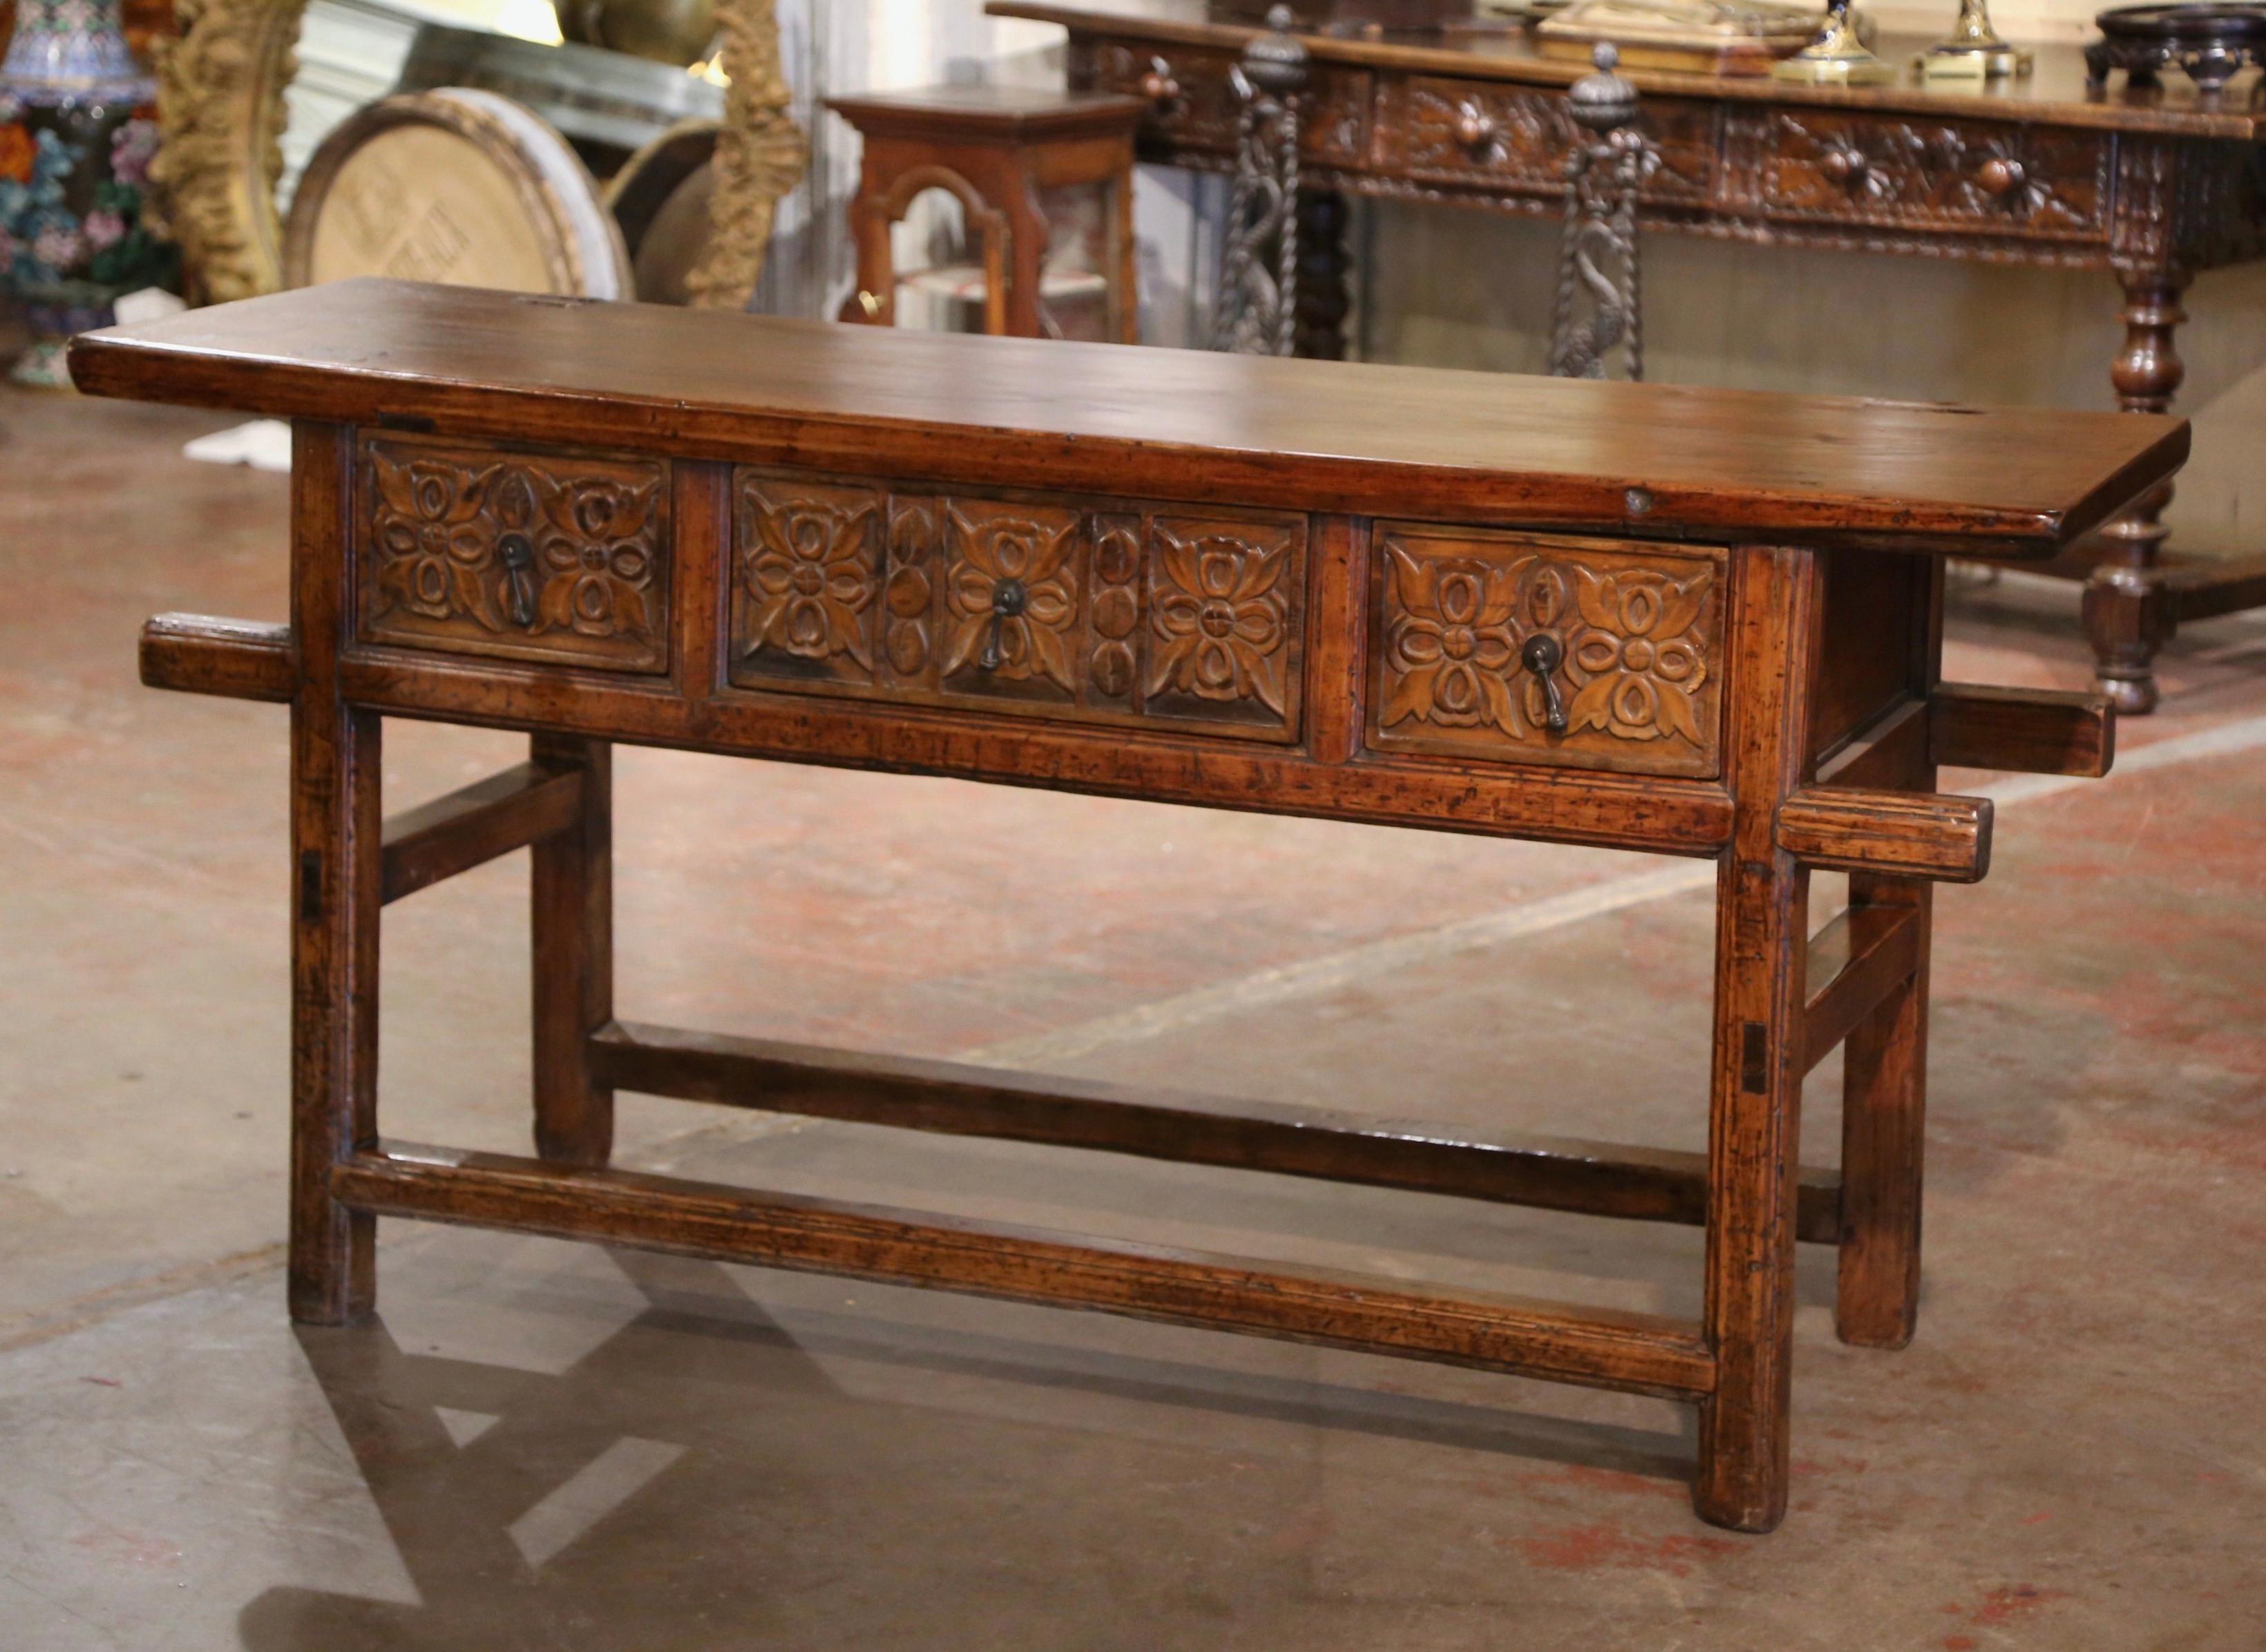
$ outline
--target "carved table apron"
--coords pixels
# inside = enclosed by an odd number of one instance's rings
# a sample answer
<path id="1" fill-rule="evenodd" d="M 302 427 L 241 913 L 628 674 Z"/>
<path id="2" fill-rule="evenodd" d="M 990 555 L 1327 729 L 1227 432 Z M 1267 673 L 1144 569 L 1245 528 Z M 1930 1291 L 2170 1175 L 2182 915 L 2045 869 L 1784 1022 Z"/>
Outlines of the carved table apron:
<path id="1" fill-rule="evenodd" d="M 1917 1296 L 1930 883 L 1984 875 L 1990 805 L 1933 793 L 1939 763 L 2099 774 L 2110 760 L 2106 702 L 1940 682 L 1941 552 L 2045 557 L 2173 472 L 2187 431 L 2173 420 L 1816 399 L 916 333 L 358 281 L 82 338 L 71 369 L 86 389 L 294 419 L 292 623 L 159 617 L 143 632 L 143 673 L 155 685 L 289 704 L 293 727 L 294 1110 L 289 1305 L 302 1321 L 339 1324 L 372 1310 L 376 1216 L 423 1217 L 1053 1303 L 1671 1396 L 1700 1407 L 1696 1504 L 1717 1524 L 1766 1531 L 1785 1510 L 1795 1243 L 1838 1246 L 1841 1336 L 1882 1348 L 1909 1340 Z M 1721 869 L 1708 1151 L 1701 1156 L 1436 1128 L 637 1025 L 613 1006 L 610 742 L 1710 857 Z M 1707 1227 L 1706 1313 L 1691 1324 L 654 1177 L 607 1167 L 617 1089 Z M 381 906 L 520 846 L 532 847 L 534 1158 L 464 1152 L 382 1140 L 376 1114 L 377 942 Z M 527 730 L 528 762 L 435 802 L 383 818 L 378 744 L 385 715 Z M 1798 1166 L 1802 1077 L 1846 1042 L 1846 1121 L 1838 1174 Z M 1812 867 L 1852 872 L 1852 906 L 1813 937 L 1806 901 Z"/>
<path id="2" fill-rule="evenodd" d="M 1626 70 L 1642 92 L 1642 121 L 1663 160 L 1643 191 L 1641 224 L 1744 241 L 2113 270 L 2123 289 L 2125 335 L 2109 376 L 2126 411 L 2167 413 L 2185 374 L 2173 340 L 2193 274 L 2266 253 L 2266 117 L 2237 98 L 2206 99 L 2179 74 L 2157 87 L 2088 91 L 2078 47 L 2040 47 L 2033 76 L 1967 86 L 1816 87 L 1772 80 Z M 1365 40 L 1304 36 L 1315 64 L 1301 145 L 1300 354 L 1339 355 L 1348 304 L 1342 246 L 1343 194 L 1419 199 L 1538 215 L 1558 211 L 1574 129 L 1562 111 L 1563 90 L 1586 66 L 1537 58 L 1523 35 L 1502 32 Z M 1229 72 L 1257 29 L 1213 18 L 1254 18 L 1266 8 L 1185 0 L 993 1 L 990 13 L 1065 24 L 1071 89 L 1137 93 L 1153 104 L 1140 136 L 1144 159 L 1202 171 L 1232 168 L 1237 125 Z M 2151 662 L 2178 623 L 2266 605 L 2266 552 L 2182 557 L 2165 552 L 2167 486 L 2043 570 L 2088 581 L 2084 610 L 2102 689 L 2128 713 L 2152 710 L 2158 696 Z M 1926 41 L 1882 48 L 1899 62 Z"/>

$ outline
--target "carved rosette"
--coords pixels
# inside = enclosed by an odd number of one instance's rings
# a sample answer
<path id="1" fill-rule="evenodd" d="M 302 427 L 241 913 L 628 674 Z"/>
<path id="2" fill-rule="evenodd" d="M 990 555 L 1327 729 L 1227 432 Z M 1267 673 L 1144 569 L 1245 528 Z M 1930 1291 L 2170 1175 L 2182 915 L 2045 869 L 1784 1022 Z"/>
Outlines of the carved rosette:
<path id="1" fill-rule="evenodd" d="M 1693 697 L 1709 680 L 1706 643 L 1695 628 L 1714 581 L 1711 569 L 1678 580 L 1656 571 L 1640 569 L 1605 574 L 1575 566 L 1575 600 L 1583 627 L 1575 632 L 1570 650 L 1571 673 L 1581 684 L 1568 711 L 1568 732 L 1601 728 L 1617 739 L 1634 741 L 1681 739 L 1697 749 L 1701 742 Z"/>
<path id="2" fill-rule="evenodd" d="M 561 458 L 374 440 L 365 443 L 362 635 L 367 640 L 409 643 L 654 670 L 666 666 L 666 471 L 660 464 Z"/>
<path id="3" fill-rule="evenodd" d="M 1284 711 L 1283 668 L 1288 611 L 1287 596 L 1279 588 L 1290 559 L 1290 540 L 1254 539 L 1247 527 L 1159 521 L 1154 530 L 1157 553 L 1151 563 L 1151 661 L 1147 688 L 1151 698 L 1178 696 L 1217 702 L 1256 702 L 1279 715 Z"/>
<path id="4" fill-rule="evenodd" d="M 1720 577 L 1714 559 L 1617 548 L 1575 549 L 1524 538 L 1409 529 L 1383 537 L 1378 694 L 1371 735 L 1378 745 L 1495 754 L 1511 760 L 1614 767 L 1635 771 L 1702 775 L 1716 772 Z M 1563 732 L 1549 730 L 1549 692 L 1524 660 L 1526 643 L 1545 633 L 1560 645 L 1552 683 L 1566 712 Z"/>
<path id="5" fill-rule="evenodd" d="M 947 508 L 950 573 L 947 581 L 947 631 L 941 672 L 947 680 L 971 670 L 999 684 L 1049 683 L 1068 696 L 1076 693 L 1074 655 L 1078 606 L 1074 562 L 1081 521 L 1072 512 L 954 501 Z"/>
<path id="6" fill-rule="evenodd" d="M 752 485 L 741 492 L 739 576 L 745 602 L 739 645 L 749 656 L 769 653 L 803 669 L 868 681 L 874 669 L 866 617 L 877 592 L 879 501 L 846 489 L 805 488 L 785 493 Z"/>
<path id="7" fill-rule="evenodd" d="M 1410 720 L 1457 729 L 1492 726 L 1513 740 L 1527 732 L 1515 707 L 1519 635 L 1516 622 L 1521 579 L 1534 563 L 1531 556 L 1505 564 L 1476 559 L 1419 559 L 1400 545 L 1388 545 L 1386 552 L 1391 596 L 1385 645 L 1388 693 L 1380 720 L 1387 729 Z"/>
<path id="8" fill-rule="evenodd" d="M 1305 552 L 1305 520 L 1264 513 L 1168 514 L 1123 502 L 897 494 L 879 485 L 825 481 L 750 468 L 738 473 L 729 680 L 740 686 L 981 705 L 1001 712 L 1130 723 L 1151 721 L 1284 741 L 1296 735 Z"/>

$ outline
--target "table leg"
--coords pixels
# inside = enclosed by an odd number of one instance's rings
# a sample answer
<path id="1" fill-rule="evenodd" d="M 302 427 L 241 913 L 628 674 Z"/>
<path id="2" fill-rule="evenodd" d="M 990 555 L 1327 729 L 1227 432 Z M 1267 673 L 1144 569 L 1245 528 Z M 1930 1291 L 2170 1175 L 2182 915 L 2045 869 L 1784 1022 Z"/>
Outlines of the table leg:
<path id="1" fill-rule="evenodd" d="M 612 1019 L 612 896 L 610 838 L 610 745 L 603 741 L 537 734 L 531 742 L 531 761 L 554 771 L 579 771 L 582 779 L 580 817 L 574 828 L 532 845 L 531 915 L 534 1133 L 537 1151 L 547 1161 L 603 1167 L 610 1158 L 613 1129 L 613 1092 L 595 1079 L 588 1056 L 588 1037 Z"/>
<path id="2" fill-rule="evenodd" d="M 346 433 L 333 427 L 302 424 L 294 435 L 294 627 L 299 640 L 302 677 L 292 704 L 292 1128 L 287 1297 L 293 1319 L 302 1324 L 338 1325 L 368 1316 L 375 1298 L 375 1217 L 345 1210 L 332 1195 L 332 1169 L 352 1154 L 376 1147 L 379 915 L 382 903 L 381 720 L 376 713 L 342 704 L 336 683 L 337 645 L 346 610 L 340 547 L 344 479 L 350 474 L 351 450 Z"/>
<path id="3" fill-rule="evenodd" d="M 1297 205 L 1298 223 L 1294 354 L 1301 357 L 1341 360 L 1346 355 L 1346 324 L 1350 313 L 1349 259 L 1346 244 L 1349 208 L 1343 194 L 1330 190 L 1301 191 Z"/>
<path id="4" fill-rule="evenodd" d="M 1705 1333 L 1718 1365 L 1714 1392 L 1700 1404 L 1695 1506 L 1704 1520 L 1738 1530 L 1766 1532 L 1783 1518 L 1787 1495 L 1790 1390 L 1809 874 L 1775 844 L 1778 807 L 1802 777 L 1817 618 L 1817 572 L 1811 552 L 1754 547 L 1734 553 L 1728 757 L 1735 798 L 1734 837 L 1719 872 L 1714 1057 L 1712 1065 Z"/>
<path id="5" fill-rule="evenodd" d="M 1845 1044 L 1841 1233 L 1838 1252 L 1837 1330 L 1844 1342 L 1897 1349 L 1908 1344 L 1915 1330 L 1919 1276 L 1926 1085 L 1928 967 L 1933 887 L 1926 882 L 1858 874 L 1850 878 L 1852 950 L 1868 944 L 1881 927 L 1911 911 L 1918 926 L 1919 966 L 1912 978 L 1893 992 L 1852 1032 Z"/>
<path id="6" fill-rule="evenodd" d="M 2160 567 L 2160 549 L 2170 530 L 2161 517 L 2175 492 L 2168 480 L 2155 486 L 2099 533 L 2111 553 L 2094 569 L 2084 595 L 2084 618 L 2096 654 L 2098 683 L 2122 713 L 2145 714 L 2159 704 L 2152 660 L 2174 628 L 2175 619 Z M 2124 297 L 2125 339 L 2110 375 L 2124 412 L 2167 413 L 2186 371 L 2175 346 L 2175 329 L 2188 318 L 2179 302 L 2191 278 L 2182 270 L 2119 270 Z"/>

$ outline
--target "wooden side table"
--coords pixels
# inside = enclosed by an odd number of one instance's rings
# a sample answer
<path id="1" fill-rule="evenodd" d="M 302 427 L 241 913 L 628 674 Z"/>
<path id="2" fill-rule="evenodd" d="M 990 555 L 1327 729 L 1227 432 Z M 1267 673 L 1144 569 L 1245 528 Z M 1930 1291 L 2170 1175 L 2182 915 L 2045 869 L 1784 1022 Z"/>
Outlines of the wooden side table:
<path id="1" fill-rule="evenodd" d="M 1766 1531 L 1787 1508 L 1796 1243 L 1836 1248 L 1842 1339 L 1900 1348 L 1917 1314 L 1931 892 L 1986 873 L 1992 805 L 1934 791 L 1940 764 L 2098 775 L 2110 760 L 2107 701 L 1941 681 L 1941 557 L 2044 558 L 2171 474 L 2188 450 L 2185 424 L 2160 417 L 1807 398 L 854 327 L 354 281 L 79 339 L 69 364 L 82 387 L 294 420 L 292 624 L 161 617 L 143 635 L 146 682 L 291 705 L 294 1079 L 289 1304 L 303 1322 L 339 1324 L 373 1310 L 377 1216 L 474 1224 L 1084 1308 L 1683 1399 L 1699 1408 L 1695 1502 L 1711 1522 Z M 1439 1127 L 635 1024 L 614 1006 L 610 751 L 614 742 L 1692 856 L 1718 866 L 1713 1054 L 1688 1084 L 1710 1120 L 1704 1156 Z M 1705 1311 L 1690 1322 L 610 1169 L 617 1090 L 1706 1228 Z M 534 1157 L 416 1146 L 380 1137 L 376 1076 L 381 908 L 521 846 L 532 846 Z M 526 733 L 529 762 L 390 820 L 380 808 L 384 718 L 445 720 Z M 1839 1172 L 1801 1166 L 1802 1078 L 1838 1047 L 1846 1054 Z M 1852 873 L 1850 909 L 1813 934 L 1809 881 L 1815 867 Z M 1580 1022 L 1611 1036 L 1612 1005 Z"/>
<path id="2" fill-rule="evenodd" d="M 858 255 L 858 286 L 840 311 L 841 320 L 895 325 L 900 292 L 909 288 L 982 305 L 982 333 L 1030 337 L 1074 335 L 1129 343 L 1137 341 L 1137 302 L 1132 210 L 1134 135 L 1149 106 L 1137 97 L 983 86 L 937 86 L 918 91 L 842 98 L 829 102 L 864 138 L 860 185 L 847 214 Z M 933 189 L 948 193 L 962 209 L 972 261 L 907 270 L 896 267 L 891 233 L 918 198 Z M 1089 311 L 1090 325 L 1064 325 L 1056 311 Z"/>

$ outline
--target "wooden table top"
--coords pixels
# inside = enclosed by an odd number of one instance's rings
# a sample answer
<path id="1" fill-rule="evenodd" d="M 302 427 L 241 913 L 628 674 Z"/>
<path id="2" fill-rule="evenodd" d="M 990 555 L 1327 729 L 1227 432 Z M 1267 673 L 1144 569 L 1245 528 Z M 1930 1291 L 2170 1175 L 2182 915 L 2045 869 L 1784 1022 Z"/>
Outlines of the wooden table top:
<path id="1" fill-rule="evenodd" d="M 277 295 L 84 336 L 72 346 L 71 370 L 86 391 L 265 414 L 676 456 L 1156 498 L 1802 544 L 1877 543 L 2011 556 L 2048 554 L 2177 468 L 2189 447 L 2186 421 L 2165 417 L 1784 395 L 927 333 L 516 295 L 367 279 Z"/>
<path id="2" fill-rule="evenodd" d="M 1644 91 L 1816 106 L 1845 106 L 1939 117 L 1971 115 L 2054 124 L 2255 141 L 2266 135 L 2266 80 L 2247 72 L 2216 99 L 2204 94 L 2178 70 L 2168 71 L 2157 87 L 2128 88 L 2120 72 L 2102 90 L 2087 89 L 2080 47 L 2068 44 L 2038 45 L 2033 75 L 1989 82 L 1921 82 L 1910 68 L 1911 57 L 1942 34 L 1882 38 L 1877 51 L 1899 69 L 1899 80 L 1888 85 L 1855 87 L 1804 85 L 1761 77 L 1724 77 L 1623 69 L 1622 74 Z M 1590 71 L 1586 64 L 1539 57 L 1525 30 L 1492 26 L 1480 29 L 1386 31 L 1373 39 L 1301 35 L 1314 59 L 1390 70 L 1565 84 Z M 1065 4 L 1042 0 L 990 0 L 988 14 L 1085 26 L 1106 26 L 1113 33 L 1238 49 L 1257 33 L 1266 0 L 1088 0 Z M 1958 6 L 1943 0 L 1944 33 L 1948 33 Z"/>

